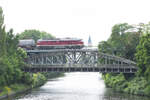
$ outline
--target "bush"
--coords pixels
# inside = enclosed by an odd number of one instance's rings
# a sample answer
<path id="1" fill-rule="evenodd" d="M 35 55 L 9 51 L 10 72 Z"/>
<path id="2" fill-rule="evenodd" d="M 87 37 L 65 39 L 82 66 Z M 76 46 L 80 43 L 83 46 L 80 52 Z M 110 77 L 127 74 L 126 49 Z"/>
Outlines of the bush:
<path id="1" fill-rule="evenodd" d="M 33 74 L 32 81 L 32 87 L 36 87 L 42 85 L 46 82 L 46 77 L 40 73 L 36 73 L 38 74 Z"/>

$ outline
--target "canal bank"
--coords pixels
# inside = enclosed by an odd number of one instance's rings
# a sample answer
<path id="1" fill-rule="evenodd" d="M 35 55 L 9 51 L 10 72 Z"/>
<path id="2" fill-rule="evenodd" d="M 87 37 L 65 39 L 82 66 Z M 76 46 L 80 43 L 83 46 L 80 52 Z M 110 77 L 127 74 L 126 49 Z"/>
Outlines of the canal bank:
<path id="1" fill-rule="evenodd" d="M 11 98 L 11 100 L 50 100 L 149 100 L 149 98 L 140 96 L 131 95 L 117 92 L 113 91 L 114 90 L 110 88 L 106 88 L 104 81 L 99 73 L 83 73 L 75 72 L 73 73 L 65 73 L 65 77 L 61 77 L 57 78 L 49 79 L 48 80 L 43 86 L 34 89 L 27 94 L 21 95 L 15 98 Z"/>
<path id="2" fill-rule="evenodd" d="M 31 91 L 32 87 L 26 86 L 22 84 L 19 85 L 18 83 L 18 86 L 22 85 L 24 87 L 18 90 L 15 90 L 10 88 L 11 90 L 9 93 L 7 90 L 7 92 L 0 96 L 0 100 L 2 100 L 8 98 L 8 99 L 16 96 L 17 95 L 30 91 Z"/>
<path id="3" fill-rule="evenodd" d="M 109 74 L 111 73 L 107 74 L 109 73 L 105 74 L 102 75 L 105 83 L 106 85 L 106 87 L 111 88 L 115 91 L 118 92 L 126 93 L 134 95 L 145 96 L 149 96 L 149 95 L 146 90 L 146 88 L 148 84 L 148 83 L 144 77 L 140 77 L 135 75 L 134 76 L 130 76 L 130 78 L 128 74 L 128 77 L 125 75 L 121 73 L 122 74 Z"/>
<path id="4" fill-rule="evenodd" d="M 2 88 L 1 87 L 0 100 L 6 99 L 5 98 L 7 99 L 12 98 L 18 95 L 24 94 L 30 92 L 32 89 L 37 88 L 43 85 L 47 82 L 47 78 L 48 79 L 59 77 L 64 76 L 64 73 L 58 73 L 54 72 L 56 73 L 44 73 L 40 74 L 42 73 L 36 73 L 35 75 L 35 73 L 31 75 L 31 77 L 32 83 L 28 84 L 29 85 L 21 83 L 14 84 L 7 86 L 6 86 Z"/>
<path id="5" fill-rule="evenodd" d="M 30 83 L 26 84 L 28 83 L 24 84 L 26 83 L 20 83 L 22 82 L 18 83 L 11 84 L 7 86 L 1 87 L 0 99 L 12 97 L 18 94 L 19 94 L 23 93 L 32 89 L 40 86 L 44 84 L 45 84 L 46 80 L 46 78 L 43 74 L 39 73 L 33 73 L 35 74 L 30 73 L 32 74 L 27 74 L 31 77 L 29 79 L 28 77 L 28 82 Z"/>

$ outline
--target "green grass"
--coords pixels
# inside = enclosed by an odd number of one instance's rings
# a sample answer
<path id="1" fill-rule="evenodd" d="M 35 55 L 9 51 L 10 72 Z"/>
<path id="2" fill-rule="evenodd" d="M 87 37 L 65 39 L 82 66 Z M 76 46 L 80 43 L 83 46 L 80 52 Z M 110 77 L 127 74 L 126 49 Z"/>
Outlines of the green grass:
<path id="1" fill-rule="evenodd" d="M 19 92 L 17 91 L 22 91 L 28 88 L 30 88 L 30 87 L 24 84 L 13 84 L 9 86 L 7 86 L 0 88 L 1 89 L 0 96 L 6 95 L 12 93 Z"/>
<path id="2" fill-rule="evenodd" d="M 30 87 L 24 84 L 13 84 L 9 86 L 11 87 L 10 88 L 15 92 L 29 88 Z"/>
<path id="3" fill-rule="evenodd" d="M 7 93 L 7 92 L 4 88 L 0 88 L 1 89 L 0 96 L 6 95 Z"/>

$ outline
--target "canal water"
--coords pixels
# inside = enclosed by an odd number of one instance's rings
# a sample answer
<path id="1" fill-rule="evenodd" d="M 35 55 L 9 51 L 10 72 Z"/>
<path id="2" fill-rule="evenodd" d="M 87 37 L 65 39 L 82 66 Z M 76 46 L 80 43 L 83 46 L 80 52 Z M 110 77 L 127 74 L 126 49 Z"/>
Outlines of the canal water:
<path id="1" fill-rule="evenodd" d="M 99 73 L 90 73 L 92 72 L 86 73 L 75 72 L 73 73 L 66 73 L 64 77 L 59 78 L 51 79 L 44 85 L 41 87 L 37 88 L 33 90 L 29 93 L 25 95 L 20 96 L 13 99 L 14 100 L 150 100 L 146 97 L 143 97 L 130 95 L 121 93 L 117 93 L 110 89 L 106 88 L 101 76 Z"/>

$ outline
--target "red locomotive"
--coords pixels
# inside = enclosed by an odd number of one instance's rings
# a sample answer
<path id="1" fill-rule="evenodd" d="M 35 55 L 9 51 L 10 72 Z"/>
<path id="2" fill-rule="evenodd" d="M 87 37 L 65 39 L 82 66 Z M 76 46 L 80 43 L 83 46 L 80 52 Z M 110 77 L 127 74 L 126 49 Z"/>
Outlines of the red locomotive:
<path id="1" fill-rule="evenodd" d="M 82 39 L 68 38 L 64 38 L 62 39 L 45 40 L 38 40 L 36 45 L 38 49 L 80 49 L 84 47 L 84 43 L 83 43 Z"/>

